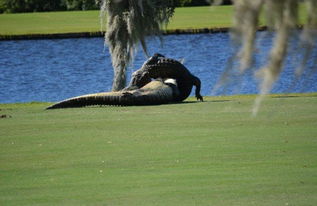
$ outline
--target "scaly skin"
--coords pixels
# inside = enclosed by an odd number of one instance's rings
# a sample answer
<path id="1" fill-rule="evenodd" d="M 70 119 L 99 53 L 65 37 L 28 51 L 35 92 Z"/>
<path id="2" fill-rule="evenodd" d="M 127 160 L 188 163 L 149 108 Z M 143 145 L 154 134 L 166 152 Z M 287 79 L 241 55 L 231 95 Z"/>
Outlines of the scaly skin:
<path id="1" fill-rule="evenodd" d="M 47 108 L 48 109 L 66 108 L 81 107 L 95 105 L 116 105 L 121 106 L 144 105 L 154 105 L 165 104 L 175 102 L 178 95 L 178 90 L 176 85 L 174 84 L 157 80 L 154 80 L 147 84 L 143 87 L 139 89 L 128 91 L 108 92 L 92 94 L 85 95 L 71 98 L 57 103 Z"/>
<path id="2" fill-rule="evenodd" d="M 148 83 L 153 79 L 162 78 L 162 79 L 169 78 L 175 79 L 179 90 L 179 96 L 177 97 L 177 101 L 182 101 L 187 98 L 190 94 L 193 86 L 196 86 L 195 95 L 198 100 L 203 101 L 203 97 L 200 94 L 201 82 L 199 78 L 190 73 L 190 71 L 182 64 L 180 62 L 173 59 L 167 58 L 160 54 L 155 54 L 145 62 L 141 68 L 133 73 L 131 82 L 128 87 L 123 90 L 127 91 L 135 89 L 140 88 Z"/>

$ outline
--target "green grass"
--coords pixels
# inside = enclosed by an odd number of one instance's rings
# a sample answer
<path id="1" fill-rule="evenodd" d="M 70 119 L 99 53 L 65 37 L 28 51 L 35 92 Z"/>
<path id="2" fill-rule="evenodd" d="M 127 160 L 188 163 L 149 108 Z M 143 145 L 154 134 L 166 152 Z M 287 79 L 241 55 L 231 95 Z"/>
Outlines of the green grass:
<path id="1" fill-rule="evenodd" d="M 74 11 L 70 12 L 53 12 L 33 13 L 11 14 L 0 14 L 0 35 L 38 34 L 66 33 L 79 32 L 96 32 L 100 31 L 101 27 L 99 15 L 99 11 Z M 213 8 L 209 7 L 205 7 L 177 8 L 174 16 L 168 28 L 169 29 L 200 28 L 227 27 L 231 25 L 232 6 L 225 6 L 221 7 L 217 7 Z"/>
<path id="2" fill-rule="evenodd" d="M 213 97 L 202 103 L 192 103 L 138 107 L 94 107 L 45 111 L 46 103 L 12 104 L 0 104 L 0 114 L 9 117 L 0 119 L 0 205 L 150 205 L 236 205 L 267 205 L 271 206 L 292 205 L 317 205 L 317 93 L 285 98 L 269 98 L 265 100 L 257 117 L 250 117 L 254 96 Z"/>
<path id="3" fill-rule="evenodd" d="M 14 35 L 37 34 L 71 33 L 82 32 L 97 32 L 101 30 L 101 26 L 99 18 L 99 11 L 72 11 L 70 12 L 53 12 L 33 13 L 11 14 L 0 14 L 0 35 Z M 206 7 L 196 7 L 176 8 L 175 14 L 167 28 L 168 30 L 183 29 L 217 28 L 228 27 L 232 26 L 233 10 L 233 6 L 220 6 L 210 7 Z M 305 10 L 303 5 L 300 10 L 300 22 L 303 23 L 305 19 Z M 263 25 L 263 16 L 261 19 Z"/>
<path id="4" fill-rule="evenodd" d="M 85 32 L 91 32 L 100 31 L 101 25 L 99 19 L 99 11 L 73 11 L 71 12 L 54 12 L 32 13 L 10 14 L 0 14 L 0 35 L 10 35 L 33 34 L 45 34 L 62 33 Z"/>
<path id="5" fill-rule="evenodd" d="M 201 28 L 209 28 L 230 27 L 232 24 L 232 20 L 233 6 L 220 6 L 210 7 L 206 7 L 194 7 L 176 8 L 175 14 L 167 28 L 172 30 L 177 29 L 185 29 L 192 28 L 196 29 Z"/>

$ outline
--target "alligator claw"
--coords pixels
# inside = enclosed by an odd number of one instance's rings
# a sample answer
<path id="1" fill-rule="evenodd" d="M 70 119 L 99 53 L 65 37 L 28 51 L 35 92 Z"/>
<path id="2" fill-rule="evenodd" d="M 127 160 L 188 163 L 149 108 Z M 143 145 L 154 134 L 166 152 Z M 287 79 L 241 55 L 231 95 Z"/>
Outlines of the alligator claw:
<path id="1" fill-rule="evenodd" d="M 200 95 L 198 95 L 196 96 L 197 100 L 201 100 L 199 101 L 203 102 L 203 97 Z"/>

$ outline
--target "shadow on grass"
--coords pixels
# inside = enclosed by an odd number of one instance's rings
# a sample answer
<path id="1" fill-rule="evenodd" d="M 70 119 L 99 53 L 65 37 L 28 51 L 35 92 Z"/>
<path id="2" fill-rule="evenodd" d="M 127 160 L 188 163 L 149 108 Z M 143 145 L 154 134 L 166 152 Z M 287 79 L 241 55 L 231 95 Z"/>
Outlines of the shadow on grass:
<path id="1" fill-rule="evenodd" d="M 176 103 L 174 104 L 179 104 L 194 103 L 199 103 L 214 102 L 229 102 L 234 100 L 204 100 L 203 102 L 199 101 L 188 101 Z"/>
<path id="2" fill-rule="evenodd" d="M 280 96 L 272 96 L 272 98 L 292 98 L 299 97 L 301 96 L 291 95 L 282 95 Z"/>
<path id="3" fill-rule="evenodd" d="M 193 101 L 174 102 L 164 104 L 146 105 L 91 105 L 79 107 L 60 108 L 55 108 L 58 109 L 63 109 L 80 108 L 97 108 L 114 107 L 149 107 L 153 106 L 170 105 L 182 105 L 187 104 L 204 103 L 222 102 L 229 102 L 234 100 L 207 100 L 202 102 L 200 101 L 191 100 Z"/>

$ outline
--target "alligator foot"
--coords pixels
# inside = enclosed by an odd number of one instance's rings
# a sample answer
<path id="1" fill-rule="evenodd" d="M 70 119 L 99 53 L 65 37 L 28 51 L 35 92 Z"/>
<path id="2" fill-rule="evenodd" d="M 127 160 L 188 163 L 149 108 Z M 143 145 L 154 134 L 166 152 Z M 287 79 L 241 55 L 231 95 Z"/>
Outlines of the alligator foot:
<path id="1" fill-rule="evenodd" d="M 203 97 L 200 95 L 196 95 L 196 99 L 201 101 L 202 103 L 203 101 Z"/>

